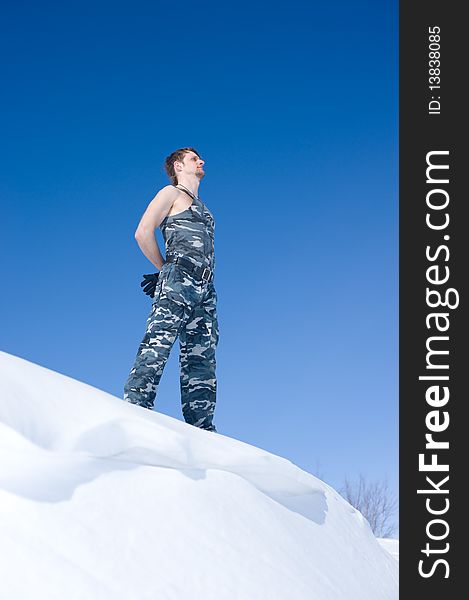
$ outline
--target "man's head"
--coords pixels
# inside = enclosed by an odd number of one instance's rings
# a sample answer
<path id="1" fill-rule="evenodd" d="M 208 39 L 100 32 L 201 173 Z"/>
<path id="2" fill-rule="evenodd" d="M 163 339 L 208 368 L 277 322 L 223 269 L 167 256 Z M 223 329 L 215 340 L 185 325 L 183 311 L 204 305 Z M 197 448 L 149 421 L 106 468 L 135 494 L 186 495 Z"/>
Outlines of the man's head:
<path id="1" fill-rule="evenodd" d="M 185 176 L 194 176 L 200 179 L 204 177 L 205 173 L 203 169 L 204 162 L 200 157 L 199 153 L 193 148 L 188 147 L 179 149 L 171 153 L 165 160 L 165 170 L 173 185 L 177 184 L 181 175 L 185 178 Z"/>

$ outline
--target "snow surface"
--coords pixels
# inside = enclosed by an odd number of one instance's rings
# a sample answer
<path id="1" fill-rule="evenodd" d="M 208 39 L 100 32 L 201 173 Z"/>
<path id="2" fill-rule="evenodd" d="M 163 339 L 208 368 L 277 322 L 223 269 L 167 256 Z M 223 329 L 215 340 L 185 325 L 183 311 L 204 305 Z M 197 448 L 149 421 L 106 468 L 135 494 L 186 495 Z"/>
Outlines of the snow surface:
<path id="1" fill-rule="evenodd" d="M 399 562 L 399 540 L 395 539 L 387 538 L 377 538 L 381 546 L 385 549 Z"/>
<path id="2" fill-rule="evenodd" d="M 81 382 L 9 354 L 0 351 L 0 576 L 2 597 L 12 600 L 297 600 L 396 600 L 398 596 L 398 564 L 374 537 L 366 520 L 329 486 L 284 458 L 221 434 L 201 430 L 176 419 L 133 405 Z"/>

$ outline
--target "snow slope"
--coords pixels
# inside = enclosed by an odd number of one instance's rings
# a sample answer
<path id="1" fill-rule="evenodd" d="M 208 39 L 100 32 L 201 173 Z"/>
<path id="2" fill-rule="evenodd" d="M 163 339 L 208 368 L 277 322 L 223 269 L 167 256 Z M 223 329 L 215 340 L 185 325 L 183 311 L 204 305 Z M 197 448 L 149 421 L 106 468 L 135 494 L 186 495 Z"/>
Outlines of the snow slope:
<path id="1" fill-rule="evenodd" d="M 398 563 L 378 544 L 364 518 L 330 487 L 284 458 L 220 434 L 204 431 L 167 416 L 131 404 L 79 381 L 0 351 L 0 576 L 2 596 L 11 600 L 242 600 L 392 600 L 398 599 Z"/>
<path id="2" fill-rule="evenodd" d="M 377 538 L 377 539 L 381 546 L 385 549 L 399 562 L 399 540 L 388 538 Z"/>

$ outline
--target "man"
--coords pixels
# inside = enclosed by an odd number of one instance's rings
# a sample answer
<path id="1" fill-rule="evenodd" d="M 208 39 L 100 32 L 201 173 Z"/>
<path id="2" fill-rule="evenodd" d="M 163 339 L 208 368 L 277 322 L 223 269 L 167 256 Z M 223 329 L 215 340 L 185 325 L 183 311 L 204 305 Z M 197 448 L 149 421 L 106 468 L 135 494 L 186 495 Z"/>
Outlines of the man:
<path id="1" fill-rule="evenodd" d="M 146 275 L 144 291 L 149 289 L 154 298 L 143 339 L 140 344 L 134 364 L 124 388 L 124 400 L 152 409 L 164 368 L 175 340 L 179 337 L 180 349 L 180 385 L 183 416 L 186 422 L 200 428 L 216 432 L 213 420 L 216 398 L 215 352 L 219 337 L 216 303 L 217 299 L 214 283 L 215 256 L 214 251 L 214 217 L 198 196 L 199 185 L 204 175 L 204 162 L 195 148 L 181 148 L 166 158 L 165 169 L 172 183 L 159 191 L 146 209 L 135 233 L 135 237 L 143 253 L 160 271 L 154 276 Z M 161 229 L 165 243 L 166 261 L 161 255 L 154 233 L 157 226 Z M 151 287 L 152 276 L 157 284 Z"/>

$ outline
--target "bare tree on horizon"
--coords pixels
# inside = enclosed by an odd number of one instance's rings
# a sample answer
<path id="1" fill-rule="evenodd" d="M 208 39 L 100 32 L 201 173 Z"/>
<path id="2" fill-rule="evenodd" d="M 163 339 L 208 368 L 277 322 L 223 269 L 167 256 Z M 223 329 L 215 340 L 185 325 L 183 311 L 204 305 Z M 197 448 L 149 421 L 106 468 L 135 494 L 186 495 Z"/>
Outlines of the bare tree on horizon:
<path id="1" fill-rule="evenodd" d="M 397 509 L 397 501 L 393 494 L 389 488 L 387 480 L 380 481 L 368 482 L 364 475 L 360 474 L 358 480 L 352 482 L 346 477 L 343 487 L 339 491 L 344 498 L 366 518 L 373 532 L 376 537 L 387 538 L 391 537 L 396 530 L 396 525 L 393 519 Z"/>

